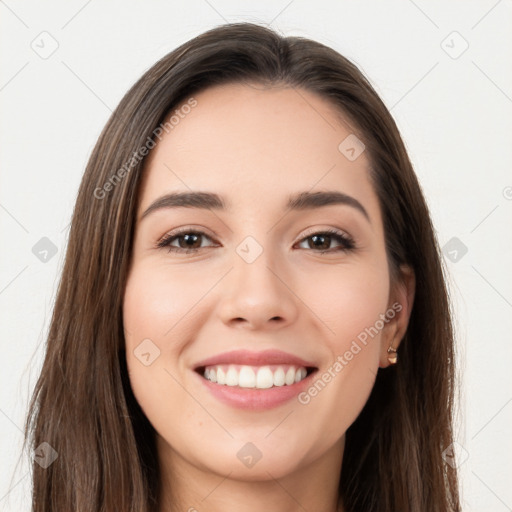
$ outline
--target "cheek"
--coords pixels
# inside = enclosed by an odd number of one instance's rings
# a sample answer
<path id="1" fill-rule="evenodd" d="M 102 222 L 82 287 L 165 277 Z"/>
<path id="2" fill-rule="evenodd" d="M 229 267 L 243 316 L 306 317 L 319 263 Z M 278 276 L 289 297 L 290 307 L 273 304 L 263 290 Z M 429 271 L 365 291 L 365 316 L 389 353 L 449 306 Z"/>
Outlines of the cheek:
<path id="1" fill-rule="evenodd" d="M 192 312 L 194 306 L 207 284 L 201 285 L 201 280 L 196 278 L 191 280 L 191 276 L 179 271 L 172 271 L 157 262 L 152 264 L 148 261 L 135 265 L 128 278 L 124 296 L 123 314 L 124 326 L 128 334 L 126 341 L 128 348 L 147 337 L 159 342 L 161 351 L 174 351 L 179 338 L 177 334 L 189 320 L 189 316 Z"/>
<path id="2" fill-rule="evenodd" d="M 306 304 L 313 311 L 324 326 L 324 330 L 331 349 L 343 353 L 357 337 L 364 338 L 364 333 L 378 321 L 381 314 L 385 314 L 389 297 L 389 283 L 385 267 L 381 265 L 367 266 L 363 268 L 345 267 L 333 268 L 317 273 L 304 282 L 304 287 L 301 296 Z"/>
<path id="3" fill-rule="evenodd" d="M 160 417 L 164 422 L 167 408 L 161 404 L 172 405 L 171 409 L 179 408 L 182 395 L 179 386 L 173 378 L 179 373 L 176 365 L 187 335 L 180 330 L 186 322 L 180 323 L 193 303 L 194 298 L 186 293 L 176 293 L 180 289 L 178 280 L 166 278 L 166 274 L 148 266 L 140 265 L 133 268 L 128 278 L 124 296 L 123 313 L 127 367 L 132 390 L 140 406 L 150 421 Z"/>
<path id="4" fill-rule="evenodd" d="M 317 315 L 324 334 L 325 343 L 331 358 L 313 380 L 310 387 L 299 397 L 299 401 L 305 408 L 316 415 L 319 421 L 314 424 L 320 428 L 317 434 L 320 439 L 334 439 L 347 429 L 360 413 L 366 402 L 373 387 L 379 364 L 380 344 L 384 324 L 382 317 L 387 314 L 389 289 L 385 269 L 367 266 L 363 271 L 343 269 L 332 271 L 326 276 L 316 274 L 314 291 L 306 295 L 304 290 L 302 297 L 307 297 L 308 304 Z"/>

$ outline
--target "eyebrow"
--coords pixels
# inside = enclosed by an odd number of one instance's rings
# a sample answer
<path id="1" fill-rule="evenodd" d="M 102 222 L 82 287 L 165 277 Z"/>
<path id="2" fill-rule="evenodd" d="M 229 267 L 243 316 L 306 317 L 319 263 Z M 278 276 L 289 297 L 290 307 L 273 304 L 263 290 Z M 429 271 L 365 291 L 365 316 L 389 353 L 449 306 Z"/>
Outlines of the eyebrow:
<path id="1" fill-rule="evenodd" d="M 226 211 L 230 208 L 223 198 L 216 193 L 204 192 L 173 192 L 165 195 L 155 200 L 144 212 L 141 216 L 140 221 L 153 212 L 162 209 L 168 209 L 184 207 L 186 208 L 209 209 L 220 211 Z M 332 205 L 346 205 L 354 208 L 364 215 L 368 222 L 371 222 L 367 211 L 361 203 L 353 197 L 337 191 L 321 191 L 317 192 L 303 192 L 297 193 L 289 197 L 287 202 L 284 208 L 296 211 L 314 209 Z"/>

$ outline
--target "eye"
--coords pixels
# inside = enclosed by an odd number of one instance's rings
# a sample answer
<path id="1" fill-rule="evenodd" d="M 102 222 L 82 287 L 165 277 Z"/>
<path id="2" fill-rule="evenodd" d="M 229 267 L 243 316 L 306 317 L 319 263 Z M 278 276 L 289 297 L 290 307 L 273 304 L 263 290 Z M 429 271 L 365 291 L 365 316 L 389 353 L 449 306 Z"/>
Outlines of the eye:
<path id="1" fill-rule="evenodd" d="M 326 252 L 348 251 L 355 248 L 355 244 L 353 239 L 345 233 L 334 229 L 328 229 L 323 231 L 311 233 L 299 242 L 301 244 L 310 240 L 312 241 L 312 247 L 316 249 L 324 249 L 320 251 L 313 251 L 322 254 Z M 337 241 L 340 245 L 340 247 L 332 249 L 328 248 L 333 240 Z M 311 243 L 307 245 L 311 247 Z"/>
<path id="2" fill-rule="evenodd" d="M 157 248 L 167 248 L 169 252 L 183 253 L 187 254 L 196 252 L 201 249 L 206 248 L 200 243 L 204 239 L 213 240 L 206 233 L 188 228 L 184 228 L 177 231 L 172 232 L 166 235 L 159 240 L 156 245 Z M 348 251 L 355 248 L 355 244 L 352 238 L 340 231 L 332 229 L 311 233 L 298 243 L 301 244 L 310 240 L 313 242 L 307 248 L 318 249 L 313 251 L 322 254 L 326 252 Z M 339 243 L 339 247 L 333 249 L 329 247 L 333 240 Z"/>
<path id="3" fill-rule="evenodd" d="M 203 232 L 191 230 L 190 228 L 186 228 L 165 235 L 157 244 L 157 248 L 162 248 L 167 247 L 169 252 L 183 252 L 188 253 L 195 252 L 200 249 L 203 248 L 200 242 L 202 237 L 211 240 L 211 238 Z M 178 243 L 178 247 L 172 245 L 176 240 Z"/>

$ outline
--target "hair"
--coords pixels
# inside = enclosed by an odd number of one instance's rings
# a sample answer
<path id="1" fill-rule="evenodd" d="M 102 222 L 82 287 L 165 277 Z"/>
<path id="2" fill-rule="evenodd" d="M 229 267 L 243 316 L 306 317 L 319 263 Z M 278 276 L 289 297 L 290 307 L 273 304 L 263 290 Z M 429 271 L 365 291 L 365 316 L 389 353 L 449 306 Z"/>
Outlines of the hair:
<path id="1" fill-rule="evenodd" d="M 138 198 L 145 158 L 132 160 L 139 150 L 155 140 L 155 131 L 174 109 L 193 94 L 219 84 L 257 84 L 282 86 L 311 92 L 329 101 L 342 119 L 354 125 L 358 136 L 364 143 L 370 164 L 369 175 L 380 201 L 389 266 L 393 277 L 403 263 L 412 267 L 416 277 L 415 297 L 408 327 L 399 349 L 399 364 L 378 372 L 371 394 L 361 413 L 347 431 L 338 492 L 346 512 L 431 512 L 460 511 L 457 470 L 443 461 L 443 451 L 452 444 L 455 373 L 452 317 L 440 251 L 423 194 L 395 122 L 370 83 L 352 62 L 324 44 L 300 37 L 284 37 L 263 26 L 249 23 L 234 23 L 216 27 L 188 41 L 159 60 L 131 87 L 111 116 L 94 147 L 80 185 L 73 213 L 66 254 L 51 320 L 42 369 L 32 395 L 25 425 L 25 441 L 33 451 L 43 442 L 49 443 L 59 455 L 47 469 L 33 462 L 32 512 L 68 511 L 93 512 L 127 511 L 140 512 L 158 511 L 161 484 L 154 431 L 131 391 L 126 364 L 122 306 L 132 248 Z M 97 191 L 131 161 L 129 170 L 106 193 Z"/>

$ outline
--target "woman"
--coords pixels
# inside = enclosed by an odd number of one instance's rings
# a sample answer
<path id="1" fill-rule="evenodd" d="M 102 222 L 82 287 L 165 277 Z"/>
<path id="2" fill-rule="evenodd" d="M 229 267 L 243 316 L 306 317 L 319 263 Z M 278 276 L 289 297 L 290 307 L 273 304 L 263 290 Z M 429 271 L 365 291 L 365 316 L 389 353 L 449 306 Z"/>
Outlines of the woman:
<path id="1" fill-rule="evenodd" d="M 33 510 L 128 511 L 309 510 L 317 512 L 460 511 L 456 470 L 443 462 L 442 452 L 451 446 L 454 375 L 454 352 L 451 319 L 439 252 L 425 201 L 395 123 L 372 87 L 354 65 L 330 48 L 308 39 L 281 36 L 262 26 L 243 23 L 217 27 L 180 46 L 149 69 L 121 101 L 98 140 L 81 183 L 72 222 L 65 263 L 51 323 L 45 360 L 32 400 L 26 426 L 26 440 L 47 462 L 34 462 Z"/>

